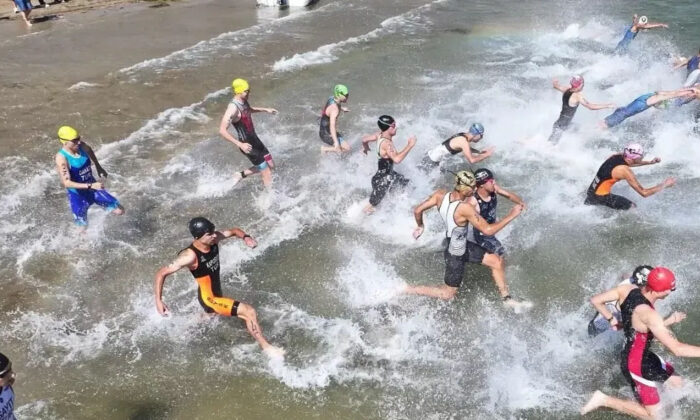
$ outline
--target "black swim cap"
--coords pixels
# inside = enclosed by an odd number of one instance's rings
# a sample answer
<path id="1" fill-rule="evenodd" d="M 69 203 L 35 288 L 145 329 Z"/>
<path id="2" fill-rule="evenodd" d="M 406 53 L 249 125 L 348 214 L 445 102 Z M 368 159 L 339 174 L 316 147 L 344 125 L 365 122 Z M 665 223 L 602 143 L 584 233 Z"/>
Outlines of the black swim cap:
<path id="1" fill-rule="evenodd" d="M 207 219 L 203 217 L 196 217 L 191 219 L 188 225 L 190 232 L 195 239 L 201 238 L 204 234 L 211 233 L 215 232 L 215 225 Z"/>
<path id="2" fill-rule="evenodd" d="M 488 169 L 484 168 L 480 168 L 475 171 L 474 174 L 476 181 L 477 186 L 480 186 L 492 179 L 494 179 L 494 176 L 492 172 Z"/>
<path id="3" fill-rule="evenodd" d="M 8 372 L 11 367 L 11 363 L 8 357 L 1 353 L 0 354 L 0 377 L 1 377 L 6 373 Z"/>
<path id="4" fill-rule="evenodd" d="M 653 270 L 653 267 L 648 265 L 642 265 L 635 268 L 632 275 L 630 279 L 631 283 L 640 286 L 646 285 L 649 273 Z"/>
<path id="5" fill-rule="evenodd" d="M 395 122 L 394 118 L 388 115 L 384 115 L 380 116 L 377 122 L 379 128 L 383 131 L 385 131 L 389 129 Z"/>

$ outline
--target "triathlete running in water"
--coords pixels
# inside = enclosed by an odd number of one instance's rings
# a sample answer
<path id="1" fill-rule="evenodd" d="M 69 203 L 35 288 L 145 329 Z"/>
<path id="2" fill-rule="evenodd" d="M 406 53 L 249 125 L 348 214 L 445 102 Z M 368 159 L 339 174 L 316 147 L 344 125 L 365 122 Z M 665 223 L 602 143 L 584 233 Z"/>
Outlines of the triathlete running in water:
<path id="1" fill-rule="evenodd" d="M 645 198 L 675 184 L 675 178 L 670 177 L 652 188 L 644 188 L 639 182 L 630 167 L 655 164 L 661 162 L 660 158 L 656 157 L 649 161 L 643 161 L 644 150 L 641 145 L 633 143 L 626 146 L 622 153 L 612 155 L 602 164 L 587 191 L 587 195 L 584 204 L 591 205 L 603 205 L 618 210 L 627 210 L 636 205 L 626 198 L 610 192 L 613 185 L 623 179 L 638 193 Z"/>
<path id="2" fill-rule="evenodd" d="M 694 95 L 694 91 L 688 88 L 672 91 L 661 91 L 649 93 L 640 96 L 626 106 L 617 108 L 614 112 L 605 118 L 600 124 L 604 128 L 610 128 L 618 125 L 628 118 L 629 118 L 648 109 L 653 106 L 659 108 L 666 108 L 670 99 L 685 97 L 690 97 Z"/>
<path id="3" fill-rule="evenodd" d="M 617 45 L 615 49 L 615 53 L 623 53 L 627 52 L 630 44 L 637 35 L 640 30 L 656 28 L 668 28 L 668 24 L 658 23 L 652 23 L 648 22 L 648 18 L 645 16 L 638 17 L 635 13 L 633 16 L 633 21 L 631 26 L 627 27 L 622 40 Z"/>
<path id="4" fill-rule="evenodd" d="M 246 245 L 251 248 L 257 247 L 257 242 L 249 235 L 239 228 L 233 228 L 217 232 L 213 223 L 203 217 L 197 217 L 190 220 L 188 228 L 194 239 L 191 245 L 180 252 L 178 256 L 170 265 L 160 268 L 156 274 L 154 287 L 156 308 L 159 313 L 164 316 L 170 311 L 162 300 L 162 292 L 165 279 L 170 275 L 185 267 L 189 269 L 198 284 L 197 298 L 205 312 L 218 314 L 224 316 L 235 316 L 245 321 L 246 328 L 267 355 L 279 357 L 285 353 L 283 349 L 272 345 L 266 340 L 258 323 L 256 311 L 251 305 L 223 296 L 220 279 L 220 267 L 218 243 L 227 238 L 235 237 L 243 240 Z"/>
<path id="5" fill-rule="evenodd" d="M 344 138 L 342 133 L 338 132 L 337 127 L 337 122 L 341 112 L 349 112 L 349 109 L 343 106 L 347 101 L 349 97 L 349 93 L 348 89 L 345 85 L 339 84 L 334 87 L 333 95 L 326 102 L 321 112 L 319 134 L 322 141 L 329 146 L 321 146 L 321 152 L 346 152 L 350 150 L 350 146 Z"/>
<path id="6" fill-rule="evenodd" d="M 278 110 L 271 108 L 251 107 L 248 102 L 250 87 L 246 80 L 238 78 L 232 81 L 234 96 L 221 119 L 219 131 L 220 135 L 232 143 L 254 164 L 250 168 L 234 173 L 234 184 L 253 174 L 260 173 L 262 177 L 263 183 L 266 187 L 271 185 L 272 181 L 271 169 L 274 168 L 274 162 L 270 153 L 256 133 L 252 119 L 252 113 L 263 112 L 277 114 Z"/>
<path id="7" fill-rule="evenodd" d="M 594 337 L 602 333 L 612 329 L 617 331 L 621 321 L 620 304 L 616 301 L 601 302 L 605 304 L 608 310 L 614 317 L 617 321 L 617 325 L 613 327 L 607 319 L 597 311 L 591 320 L 588 325 L 588 332 L 589 336 Z M 635 268 L 631 276 L 627 275 L 622 276 L 623 280 L 617 285 L 633 285 L 639 287 L 646 285 L 648 275 L 654 267 L 647 265 L 642 265 Z M 600 295 L 596 295 L 590 300 L 593 305 L 599 304 Z"/>
<path id="8" fill-rule="evenodd" d="M 108 193 L 104 188 L 103 182 L 96 181 L 92 171 L 92 164 L 95 164 L 98 176 L 107 178 L 108 174 L 101 166 L 90 146 L 81 140 L 79 133 L 73 127 L 63 126 L 58 129 L 58 137 L 63 146 L 55 156 L 56 168 L 62 183 L 67 191 L 67 195 L 76 225 L 85 230 L 88 223 L 87 216 L 89 207 L 95 203 L 115 215 L 122 215 L 125 211 L 117 199 Z"/>
<path id="9" fill-rule="evenodd" d="M 14 413 L 15 393 L 14 395 L 13 385 L 15 381 L 15 374 L 12 369 L 12 364 L 9 358 L 0 352 L 0 420 L 16 420 Z"/>
<path id="10" fill-rule="evenodd" d="M 484 137 L 484 126 L 479 123 L 473 123 L 467 132 L 462 132 L 455 134 L 444 141 L 439 145 L 435 147 L 428 152 L 423 164 L 425 168 L 433 167 L 441 163 L 446 157 L 462 153 L 468 162 L 472 164 L 480 162 L 493 154 L 493 148 L 491 147 L 481 151 L 471 147 L 471 143 L 477 143 Z"/>
<path id="11" fill-rule="evenodd" d="M 549 138 L 549 142 L 557 143 L 565 130 L 568 128 L 580 104 L 591 110 L 610 109 L 614 108 L 615 104 L 596 104 L 588 102 L 582 93 L 584 85 L 584 80 L 582 76 L 576 75 L 570 79 L 569 86 L 565 86 L 560 84 L 557 79 L 553 79 L 553 88 L 563 93 L 562 98 L 562 106 L 559 118 L 554 124 L 552 132 Z"/>
<path id="12" fill-rule="evenodd" d="M 393 117 L 387 115 L 383 115 L 378 118 L 377 124 L 381 131 L 378 133 L 367 135 L 362 138 L 363 153 L 367 154 L 370 149 L 368 144 L 374 141 L 378 141 L 377 153 L 378 163 L 378 169 L 371 181 L 372 191 L 368 204 L 364 209 L 365 214 L 370 214 L 375 211 L 375 207 L 379 204 L 388 192 L 397 188 L 402 188 L 409 184 L 409 180 L 402 175 L 394 171 L 393 166 L 402 162 L 410 151 L 416 145 L 416 136 L 409 137 L 407 144 L 401 152 L 397 152 L 393 143 L 393 138 L 397 132 L 396 122 Z"/>
<path id="13" fill-rule="evenodd" d="M 454 298 L 463 280 L 465 266 L 467 262 L 483 263 L 483 253 L 472 253 L 475 245 L 468 242 L 468 229 L 470 224 L 485 235 L 494 235 L 517 217 L 523 210 L 523 205 L 517 205 L 512 208 L 506 217 L 492 224 L 488 223 L 466 200 L 474 194 L 476 185 L 475 175 L 468 171 L 461 171 L 456 174 L 455 186 L 452 191 L 441 189 L 436 190 L 431 196 L 414 209 L 414 215 L 417 225 L 413 233 L 414 238 L 418 239 L 424 231 L 423 216 L 424 212 L 434 207 L 438 208 L 439 213 L 445 224 L 447 245 L 444 251 L 445 266 L 444 285 L 438 286 L 406 286 L 403 293 L 428 296 L 445 300 L 450 300 Z M 509 295 L 504 277 L 499 280 L 494 277 L 505 306 L 516 308 L 522 305 Z"/>
<path id="14" fill-rule="evenodd" d="M 593 306 L 614 326 L 618 326 L 618 322 L 604 303 L 610 301 L 618 301 L 621 312 L 621 323 L 625 336 L 625 342 L 621 357 L 621 371 L 633 389 L 636 400 L 624 400 L 607 395 L 597 390 L 581 411 L 582 416 L 603 406 L 642 419 L 658 418 L 660 407 L 660 398 L 657 390 L 658 382 L 668 382 L 669 386 L 677 387 L 682 384 L 681 378 L 676 374 L 672 366 L 650 350 L 654 337 L 677 357 L 700 357 L 700 347 L 679 342 L 668 329 L 668 326 L 681 321 L 685 318 L 684 314 L 676 312 L 664 320 L 654 307 L 656 301 L 666 298 L 676 287 L 675 275 L 666 267 L 656 267 L 647 275 L 647 285 L 640 287 L 633 285 L 621 285 L 597 296 Z"/>
<path id="15" fill-rule="evenodd" d="M 685 84 L 684 82 L 683 87 L 690 87 L 696 84 L 700 78 L 700 52 L 698 52 L 698 55 L 687 58 L 682 58 L 677 61 L 675 67 L 674 65 L 674 70 L 681 68 L 685 66 L 687 71 Z"/>

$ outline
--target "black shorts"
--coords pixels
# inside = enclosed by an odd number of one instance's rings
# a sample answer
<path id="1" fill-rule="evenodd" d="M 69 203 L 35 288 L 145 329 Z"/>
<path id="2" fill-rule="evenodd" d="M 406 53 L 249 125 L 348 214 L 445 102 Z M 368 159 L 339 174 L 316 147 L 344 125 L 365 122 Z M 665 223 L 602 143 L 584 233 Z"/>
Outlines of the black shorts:
<path id="1" fill-rule="evenodd" d="M 266 147 L 259 138 L 255 137 L 247 140 L 246 143 L 251 144 L 252 150 L 248 153 L 241 151 L 251 162 L 254 166 L 260 166 L 267 161 L 271 159 L 270 153 Z"/>
<path id="2" fill-rule="evenodd" d="M 501 256 L 505 254 L 505 249 L 499 240 L 495 236 L 491 235 L 484 235 L 479 232 L 475 230 L 475 235 L 476 243 L 483 248 L 490 254 L 495 254 Z"/>
<path id="3" fill-rule="evenodd" d="M 389 172 L 376 172 L 371 181 L 372 187 L 372 192 L 369 201 L 372 206 L 377 206 L 388 192 L 398 187 L 401 188 L 405 187 L 410 181 L 402 175 L 394 171 Z"/>
<path id="4" fill-rule="evenodd" d="M 615 194 L 599 195 L 592 193 L 588 193 L 586 198 L 583 204 L 590 205 L 601 205 L 609 207 L 613 209 L 620 210 L 628 210 L 634 205 L 633 202 L 626 198 Z"/>
<path id="5" fill-rule="evenodd" d="M 467 241 L 467 249 L 463 256 L 456 256 L 449 253 L 447 246 L 443 252 L 445 261 L 445 271 L 444 280 L 445 284 L 451 287 L 460 287 L 462 282 L 466 263 L 482 263 L 484 257 L 487 252 L 485 249 L 476 244 Z"/>

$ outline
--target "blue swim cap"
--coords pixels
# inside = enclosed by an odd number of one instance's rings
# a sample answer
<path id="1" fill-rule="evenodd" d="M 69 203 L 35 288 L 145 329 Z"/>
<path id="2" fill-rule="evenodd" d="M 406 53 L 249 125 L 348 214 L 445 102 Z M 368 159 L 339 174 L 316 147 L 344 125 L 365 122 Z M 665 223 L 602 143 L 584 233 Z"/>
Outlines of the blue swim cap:
<path id="1" fill-rule="evenodd" d="M 473 123 L 469 129 L 469 132 L 473 135 L 482 135 L 483 137 L 484 131 L 484 127 L 482 124 L 478 123 Z"/>

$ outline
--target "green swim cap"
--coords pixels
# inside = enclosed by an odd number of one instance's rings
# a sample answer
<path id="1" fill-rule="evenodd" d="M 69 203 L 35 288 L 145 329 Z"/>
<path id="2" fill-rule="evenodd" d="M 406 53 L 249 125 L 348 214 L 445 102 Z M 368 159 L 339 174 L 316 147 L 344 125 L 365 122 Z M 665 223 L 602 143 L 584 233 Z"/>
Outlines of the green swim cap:
<path id="1" fill-rule="evenodd" d="M 336 98 L 340 96 L 347 96 L 349 92 L 347 86 L 346 86 L 342 84 L 339 84 L 334 87 L 334 95 Z"/>

